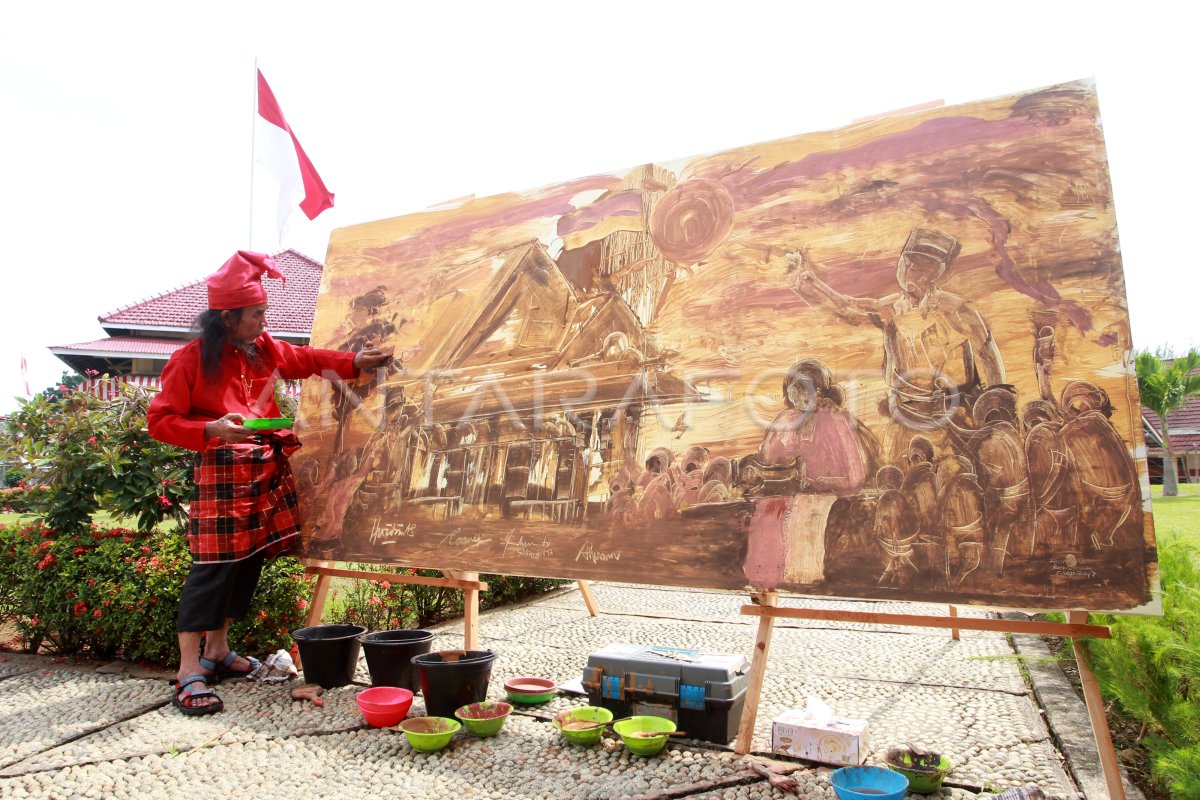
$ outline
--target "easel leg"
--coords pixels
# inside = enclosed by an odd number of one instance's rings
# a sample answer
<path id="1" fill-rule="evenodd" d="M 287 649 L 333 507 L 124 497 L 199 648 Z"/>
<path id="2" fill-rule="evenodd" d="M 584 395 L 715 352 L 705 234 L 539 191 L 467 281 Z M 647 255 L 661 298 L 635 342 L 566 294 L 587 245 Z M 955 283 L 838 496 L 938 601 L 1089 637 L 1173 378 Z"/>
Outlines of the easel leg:
<path id="1" fill-rule="evenodd" d="M 774 617 L 765 614 L 759 620 L 756 640 L 746 692 L 746 700 L 735 746 L 735 753 L 742 755 L 747 754 L 751 748 L 759 701 L 766 670 L 770 644 L 773 632 Z M 765 606 L 777 606 L 779 597 L 774 591 L 758 595 L 758 604 Z"/>
<path id="2" fill-rule="evenodd" d="M 324 575 L 318 575 L 313 597 L 312 601 L 309 607 L 308 613 L 305 624 L 306 628 L 320 624 L 331 581 L 331 577 Z"/>
<path id="3" fill-rule="evenodd" d="M 464 647 L 468 650 L 479 650 L 478 616 L 479 612 L 479 589 L 469 589 L 464 591 Z M 462 573 L 462 579 L 475 581 L 479 580 L 479 573 L 475 572 Z"/>
<path id="4" fill-rule="evenodd" d="M 331 581 L 330 577 L 326 575 L 318 575 L 312 600 L 309 607 L 304 627 L 311 627 L 320 624 Z M 298 670 L 303 668 L 297 647 L 296 652 L 295 665 Z"/>
<path id="5" fill-rule="evenodd" d="M 950 604 L 949 609 L 949 616 L 955 619 L 958 615 L 958 610 L 956 606 Z M 952 628 L 951 631 L 953 641 L 960 641 L 960 631 L 956 628 Z"/>
<path id="6" fill-rule="evenodd" d="M 590 616 L 595 617 L 599 616 L 598 608 L 593 594 L 587 581 L 583 580 L 577 581 L 579 590 L 582 596 Z"/>
<path id="7" fill-rule="evenodd" d="M 1088 712 L 1109 795 L 1112 800 L 1127 800 L 1105 713 L 1103 699 L 1082 641 L 1072 638 L 1072 645 Z M 1089 618 L 1086 611 L 1069 611 L 1068 622 L 1086 624 Z"/>

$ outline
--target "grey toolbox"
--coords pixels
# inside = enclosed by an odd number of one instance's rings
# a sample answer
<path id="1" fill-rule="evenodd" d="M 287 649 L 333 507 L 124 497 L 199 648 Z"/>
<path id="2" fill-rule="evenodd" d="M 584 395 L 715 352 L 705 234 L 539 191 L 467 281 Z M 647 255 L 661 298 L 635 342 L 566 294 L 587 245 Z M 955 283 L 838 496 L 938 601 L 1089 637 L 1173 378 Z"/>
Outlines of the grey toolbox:
<path id="1" fill-rule="evenodd" d="M 693 738 L 725 744 L 735 737 L 742 713 L 748 681 L 746 658 L 742 655 L 711 653 L 690 649 L 618 643 L 609 645 L 590 654 L 583 672 L 582 683 L 591 704 L 608 708 L 617 718 L 643 714 L 670 718 Z"/>

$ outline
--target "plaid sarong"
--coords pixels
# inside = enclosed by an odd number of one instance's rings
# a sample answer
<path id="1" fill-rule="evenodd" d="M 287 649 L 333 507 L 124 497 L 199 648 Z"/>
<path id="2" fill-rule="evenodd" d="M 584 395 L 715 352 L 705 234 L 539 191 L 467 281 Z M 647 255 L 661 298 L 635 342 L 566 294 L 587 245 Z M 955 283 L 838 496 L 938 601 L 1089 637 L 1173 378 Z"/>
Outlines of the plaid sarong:
<path id="1" fill-rule="evenodd" d="M 300 529 L 295 482 L 288 458 L 301 444 L 291 431 L 260 435 L 250 442 L 212 447 L 197 456 L 190 510 L 189 547 L 194 564 L 238 562 L 265 549 L 268 558 L 285 553 L 295 541 Z"/>

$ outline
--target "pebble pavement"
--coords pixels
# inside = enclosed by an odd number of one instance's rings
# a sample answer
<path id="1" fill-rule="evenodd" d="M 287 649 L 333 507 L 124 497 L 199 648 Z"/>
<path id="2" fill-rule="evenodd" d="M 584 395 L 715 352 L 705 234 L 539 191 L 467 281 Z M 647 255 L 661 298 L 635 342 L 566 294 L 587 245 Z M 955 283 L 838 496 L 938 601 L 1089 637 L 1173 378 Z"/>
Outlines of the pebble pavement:
<path id="1" fill-rule="evenodd" d="M 414 753 L 400 732 L 366 727 L 355 703 L 356 685 L 326 691 L 324 708 L 290 700 L 287 687 L 228 682 L 218 688 L 227 708 L 220 714 L 186 719 L 172 707 L 166 679 L 110 665 L 101 670 L 65 665 L 44 657 L 10 655 L 0 665 L 0 798 L 222 798 L 238 796 L 305 796 L 327 800 L 394 795 L 409 798 L 612 798 L 651 796 L 741 800 L 790 797 L 754 773 L 728 746 L 678 739 L 656 758 L 633 757 L 616 738 L 587 749 L 567 745 L 548 722 L 555 712 L 587 701 L 564 693 L 545 705 L 519 707 L 496 738 L 476 739 L 462 731 L 446 750 L 432 754 Z M 771 718 L 817 695 L 844 717 L 866 718 L 870 726 L 868 763 L 880 763 L 888 747 L 909 743 L 948 754 L 956 766 L 935 800 L 963 799 L 1035 782 L 1051 797 L 1080 797 L 1006 635 L 965 630 L 955 642 L 946 630 L 786 619 L 776 624 L 750 758 L 795 771 L 802 797 L 834 800 L 826 767 L 769 754 Z M 738 614 L 746 594 L 593 583 L 601 616 L 590 617 L 575 589 L 561 590 L 532 602 L 487 612 L 480 619 L 481 645 L 498 651 L 488 696 L 502 700 L 505 678 L 538 674 L 562 682 L 578 678 L 590 652 L 615 641 L 751 654 L 757 620 Z M 783 605 L 945 615 L 945 605 L 787 597 Z M 461 622 L 437 626 L 436 650 L 462 647 Z M 362 659 L 355 680 L 370 682 Z M 984 612 L 963 608 L 962 616 L 979 616 Z M 424 712 L 418 696 L 411 715 Z"/>

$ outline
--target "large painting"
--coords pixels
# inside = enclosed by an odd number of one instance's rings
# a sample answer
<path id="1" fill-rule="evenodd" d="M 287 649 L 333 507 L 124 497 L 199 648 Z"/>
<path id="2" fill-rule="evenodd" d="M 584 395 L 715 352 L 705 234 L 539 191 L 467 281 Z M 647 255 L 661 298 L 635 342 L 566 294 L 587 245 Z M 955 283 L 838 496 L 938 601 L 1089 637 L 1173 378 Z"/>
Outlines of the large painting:
<path id="1" fill-rule="evenodd" d="M 1078 82 L 986 101 L 903 114 L 711 155 L 640 167 L 337 230 L 332 237 L 312 341 L 319 346 L 354 350 L 369 341 L 394 349 L 395 361 L 372 380 L 336 386 L 313 380 L 304 389 L 301 412 L 304 447 L 294 460 L 306 506 L 304 548 L 313 557 L 528 575 L 606 579 L 700 587 L 778 589 L 818 595 L 918 599 L 1017 607 L 1134 609 L 1150 601 L 1156 563 L 1141 423 L 1113 202 L 1094 85 Z"/>

